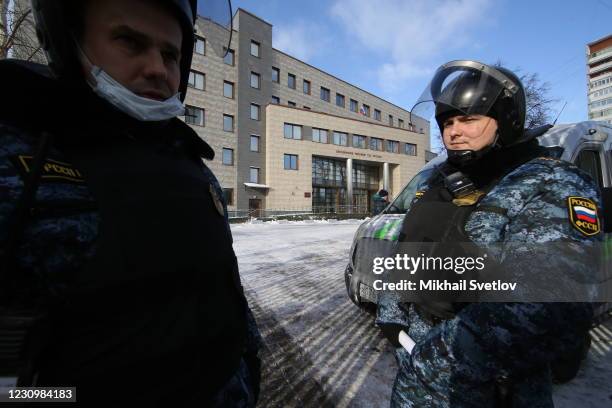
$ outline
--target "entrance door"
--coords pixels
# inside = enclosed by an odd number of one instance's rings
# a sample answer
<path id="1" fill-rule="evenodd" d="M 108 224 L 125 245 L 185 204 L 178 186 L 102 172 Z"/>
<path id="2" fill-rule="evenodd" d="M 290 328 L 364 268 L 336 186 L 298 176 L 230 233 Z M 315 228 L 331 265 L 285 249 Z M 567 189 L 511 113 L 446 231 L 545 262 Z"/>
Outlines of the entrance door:
<path id="1" fill-rule="evenodd" d="M 260 218 L 261 216 L 261 199 L 249 199 L 249 216 L 251 217 Z"/>

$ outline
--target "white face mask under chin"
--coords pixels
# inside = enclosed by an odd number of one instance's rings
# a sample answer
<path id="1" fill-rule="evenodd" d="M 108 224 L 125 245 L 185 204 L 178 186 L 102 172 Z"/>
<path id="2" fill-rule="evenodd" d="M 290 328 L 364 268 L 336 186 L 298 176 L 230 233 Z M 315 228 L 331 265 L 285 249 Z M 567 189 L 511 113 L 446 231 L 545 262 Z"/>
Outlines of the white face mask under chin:
<path id="1" fill-rule="evenodd" d="M 179 93 L 163 101 L 160 101 L 142 97 L 137 95 L 122 85 L 105 72 L 99 67 L 93 66 L 91 70 L 91 75 L 94 83 L 89 83 L 96 94 L 123 112 L 138 120 L 145 121 L 158 121 L 167 120 L 177 116 L 181 116 L 185 114 L 185 108 L 179 98 Z"/>

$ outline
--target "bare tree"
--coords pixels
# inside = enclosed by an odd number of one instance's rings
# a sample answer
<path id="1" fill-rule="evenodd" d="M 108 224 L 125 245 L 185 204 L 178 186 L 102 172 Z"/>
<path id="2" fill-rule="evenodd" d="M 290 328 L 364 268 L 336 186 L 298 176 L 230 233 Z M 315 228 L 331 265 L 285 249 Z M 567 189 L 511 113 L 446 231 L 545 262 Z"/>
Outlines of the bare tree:
<path id="1" fill-rule="evenodd" d="M 556 104 L 560 100 L 550 97 L 550 83 L 540 80 L 538 73 L 521 73 L 520 79 L 525 88 L 527 104 L 526 119 L 525 127 L 529 129 L 551 123 L 552 121 L 553 110 L 552 105 Z M 520 73 L 520 69 L 514 71 Z"/>
<path id="2" fill-rule="evenodd" d="M 9 57 L 42 63 L 46 63 L 45 56 L 37 39 L 34 21 L 32 14 L 30 1 L 26 0 L 0 0 L 0 60 Z"/>

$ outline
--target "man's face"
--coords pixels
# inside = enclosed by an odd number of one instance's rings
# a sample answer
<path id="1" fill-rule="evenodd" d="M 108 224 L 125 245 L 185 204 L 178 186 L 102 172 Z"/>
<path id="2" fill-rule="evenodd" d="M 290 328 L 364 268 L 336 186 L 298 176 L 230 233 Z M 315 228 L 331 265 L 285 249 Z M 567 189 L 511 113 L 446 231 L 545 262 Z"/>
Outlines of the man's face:
<path id="1" fill-rule="evenodd" d="M 182 38 L 182 31 L 178 20 L 157 2 L 149 0 L 95 0 L 88 2 L 85 14 L 82 48 L 92 64 L 100 67 L 114 79 L 137 95 L 151 99 L 164 100 L 177 93 L 180 83 L 180 65 Z M 90 66 L 84 65 L 85 74 L 89 76 Z"/>
<path id="2" fill-rule="evenodd" d="M 493 143 L 498 129 L 496 120 L 486 116 L 480 115 L 460 115 L 448 118 L 443 123 L 443 141 L 447 150 L 469 150 L 478 151 Z"/>

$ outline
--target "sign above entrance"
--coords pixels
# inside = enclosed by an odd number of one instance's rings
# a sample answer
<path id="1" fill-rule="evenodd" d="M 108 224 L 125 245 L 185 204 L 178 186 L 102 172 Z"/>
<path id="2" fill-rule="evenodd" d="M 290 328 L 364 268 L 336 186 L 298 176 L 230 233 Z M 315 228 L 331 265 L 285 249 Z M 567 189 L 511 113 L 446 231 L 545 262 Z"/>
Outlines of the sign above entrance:
<path id="1" fill-rule="evenodd" d="M 336 153 L 341 154 L 345 154 L 362 158 L 373 158 L 382 159 L 383 157 L 379 155 L 375 154 L 368 153 L 354 152 L 347 151 L 341 150 L 336 150 Z"/>

